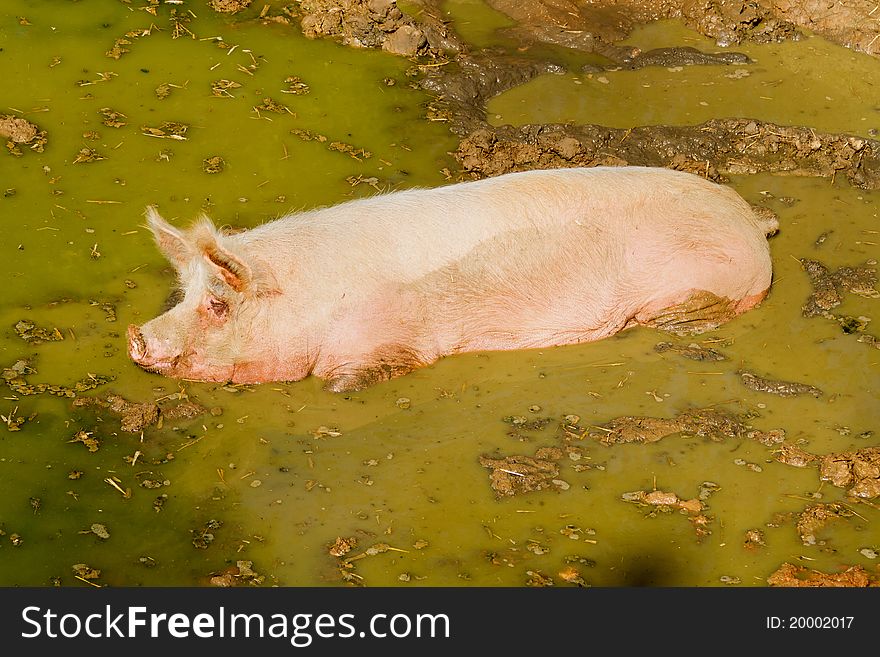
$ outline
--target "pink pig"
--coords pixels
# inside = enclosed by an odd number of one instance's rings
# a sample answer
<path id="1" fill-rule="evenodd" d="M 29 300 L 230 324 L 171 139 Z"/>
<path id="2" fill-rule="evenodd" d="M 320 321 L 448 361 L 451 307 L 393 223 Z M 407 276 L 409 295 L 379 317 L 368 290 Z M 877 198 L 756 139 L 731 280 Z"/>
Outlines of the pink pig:
<path id="1" fill-rule="evenodd" d="M 595 341 L 634 325 L 647 325 L 687 334 L 710 329 L 760 303 L 771 285 L 771 262 L 766 237 L 779 228 L 771 213 L 757 211 L 730 189 L 686 173 L 659 168 L 599 167 L 521 172 L 438 188 L 400 191 L 290 215 L 238 234 L 222 234 L 206 216 L 184 232 L 166 223 L 152 206 L 146 217 L 160 249 L 178 271 L 183 299 L 177 306 L 141 327 L 128 326 L 129 355 L 142 368 L 169 376 L 206 381 L 245 383 L 300 380 L 314 373 L 333 391 L 353 390 L 410 372 L 447 355 L 470 351 L 526 349 Z"/>

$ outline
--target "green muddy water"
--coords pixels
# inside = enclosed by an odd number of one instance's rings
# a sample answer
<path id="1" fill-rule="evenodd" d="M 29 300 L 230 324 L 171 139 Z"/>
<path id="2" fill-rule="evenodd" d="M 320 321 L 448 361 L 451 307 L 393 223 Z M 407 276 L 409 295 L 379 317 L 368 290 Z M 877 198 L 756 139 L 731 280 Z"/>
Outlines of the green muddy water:
<path id="1" fill-rule="evenodd" d="M 788 440 L 818 454 L 877 445 L 879 352 L 830 320 L 800 316 L 811 287 L 796 258 L 817 258 L 833 269 L 877 258 L 879 195 L 848 188 L 837 181 L 758 176 L 731 181 L 742 194 L 779 212 L 782 229 L 771 241 L 776 281 L 761 307 L 698 339 L 728 355 L 727 362 L 694 362 L 652 348 L 667 335 L 640 328 L 595 344 L 538 351 L 462 355 L 351 396 L 325 393 L 317 380 L 236 388 L 163 379 L 132 366 L 125 353 L 124 326 L 158 314 L 174 280 L 141 224 L 144 205 L 155 203 L 181 226 L 205 209 L 220 223 L 248 227 L 289 210 L 328 204 L 380 189 L 443 184 L 455 142 L 442 125 L 421 119 L 427 97 L 408 87 L 407 60 L 302 38 L 294 27 L 244 20 L 219 18 L 198 2 L 186 27 L 199 38 L 174 38 L 167 5 L 154 17 L 133 5 L 87 0 L 43 7 L 22 1 L 6 2 L 0 20 L 0 60 L 7 75 L 0 112 L 22 115 L 49 132 L 45 153 L 0 154 L 2 226 L 0 366 L 31 358 L 29 382 L 68 385 L 96 374 L 116 378 L 82 395 L 115 393 L 137 402 L 180 394 L 221 412 L 125 433 L 114 414 L 73 407 L 70 398 L 1 391 L 0 414 L 28 419 L 17 432 L 0 425 L 0 585 L 88 585 L 74 576 L 76 563 L 101 570 L 98 585 L 194 585 L 247 559 L 268 585 L 340 585 L 342 569 L 358 584 L 406 586 L 525 585 L 537 572 L 567 586 L 559 573 L 570 567 L 592 585 L 761 585 L 784 560 L 832 572 L 845 564 L 873 565 L 866 548 L 880 551 L 877 508 L 850 502 L 842 490 L 820 482 L 815 468 L 799 469 L 773 460 L 772 449 L 750 440 L 715 442 L 675 434 L 656 443 L 608 446 L 576 439 L 580 459 L 562 458 L 558 478 L 568 486 L 496 500 L 480 456 L 534 455 L 536 448 L 562 445 L 561 419 L 575 413 L 585 429 L 624 415 L 672 416 L 688 408 L 710 406 L 755 414 L 749 423 L 761 430 L 784 428 Z M 623 493 L 654 488 L 692 499 L 707 480 L 718 485 L 706 508 L 711 533 L 699 538 L 685 514 L 659 513 L 621 501 Z M 858 514 L 822 529 L 817 545 L 802 545 L 792 515 L 814 502 L 845 502 Z M 824 395 L 785 398 L 746 389 L 735 372 L 740 369 L 820 387 Z M 29 345 L 13 329 L 22 318 L 60 332 L 65 340 Z M 119 61 L 104 56 L 118 36 L 153 25 L 162 29 L 134 40 Z M 840 313 L 876 318 L 878 301 L 848 294 Z M 141 130 L 171 121 L 187 124 L 186 140 L 145 136 Z M 349 569 L 327 552 L 337 537 L 358 539 Z M 779 78 L 801 80 L 768 54 L 760 64 Z M 513 429 L 510 416 L 551 420 L 541 429 Z M 808 42 L 794 45 L 807 66 L 823 60 Z M 748 529 L 764 530 L 765 548 L 742 547 Z M 122 128 L 102 125 L 104 107 L 125 114 Z M 206 174 L 202 160 L 218 154 L 227 164 L 221 173 Z M 101 442 L 97 452 L 71 439 L 83 429 Z M 285 94 L 289 75 L 310 86 L 306 95 Z M 106 160 L 74 163 L 81 148 L 94 148 Z M 267 98 L 289 107 L 290 113 L 255 109 Z M 782 122 L 819 125 L 819 118 L 790 114 Z M 216 80 L 235 80 L 227 95 L 212 95 Z M 327 141 L 302 140 L 293 129 L 327 136 Z M 680 95 L 699 98 L 703 87 L 681 86 Z M 662 120 L 689 122 L 681 108 Z M 175 85 L 163 100 L 154 91 L 162 84 Z M 351 154 L 328 148 L 332 142 L 348 143 Z M 109 539 L 91 531 L 102 524 Z"/>

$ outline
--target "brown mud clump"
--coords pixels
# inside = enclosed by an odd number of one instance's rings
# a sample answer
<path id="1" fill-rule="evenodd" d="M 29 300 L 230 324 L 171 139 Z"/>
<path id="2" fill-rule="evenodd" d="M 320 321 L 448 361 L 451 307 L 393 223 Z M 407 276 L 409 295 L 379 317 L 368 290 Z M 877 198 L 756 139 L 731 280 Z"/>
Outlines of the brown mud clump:
<path id="1" fill-rule="evenodd" d="M 816 534 L 830 522 L 839 519 L 846 519 L 855 514 L 841 504 L 835 503 L 827 504 L 823 503 L 809 506 L 798 516 L 797 525 L 797 530 L 804 545 L 815 545 L 822 542 L 817 540 Z"/>
<path id="2" fill-rule="evenodd" d="M 265 576 L 260 574 L 253 570 L 253 562 L 246 560 L 237 560 L 235 566 L 231 566 L 219 573 L 213 574 L 210 578 L 210 584 L 214 586 L 227 588 L 237 586 L 259 586 L 263 584 Z"/>
<path id="3" fill-rule="evenodd" d="M 777 570 L 768 577 L 767 581 L 770 586 L 781 587 L 873 587 L 880 586 L 880 579 L 876 575 L 872 575 L 861 566 L 852 566 L 840 573 L 827 573 L 788 563 L 783 563 Z"/>
<path id="4" fill-rule="evenodd" d="M 533 457 L 519 455 L 497 458 L 485 456 L 478 457 L 480 465 L 491 470 L 490 483 L 498 499 L 505 497 L 551 488 L 563 490 L 569 489 L 569 484 L 559 478 L 559 468 L 557 463 L 563 456 L 563 450 L 551 446 L 537 449 Z"/>
<path id="5" fill-rule="evenodd" d="M 718 442 L 728 439 L 750 438 L 768 446 L 776 445 L 784 440 L 784 431 L 780 429 L 765 432 L 755 429 L 745 423 L 746 417 L 732 414 L 718 409 L 709 408 L 688 410 L 672 418 L 661 418 L 630 416 L 623 416 L 615 419 L 603 426 L 594 427 L 595 431 L 587 432 L 589 437 L 607 446 L 615 444 L 635 442 L 642 443 L 655 442 L 670 435 L 681 433 L 688 434 Z"/>
<path id="6" fill-rule="evenodd" d="M 716 350 L 702 346 L 696 343 L 692 343 L 688 345 L 679 345 L 668 342 L 660 342 L 654 346 L 654 351 L 659 353 L 672 352 L 690 360 L 701 361 L 721 361 L 728 360 L 726 356 Z"/>
<path id="7" fill-rule="evenodd" d="M 247 8 L 252 2 L 252 0 L 209 0 L 209 5 L 215 12 L 233 14 L 239 12 Z"/>
<path id="8" fill-rule="evenodd" d="M 454 48 L 453 42 L 448 39 L 445 26 L 438 20 L 430 21 L 428 15 L 420 23 L 401 12 L 395 0 L 298 0 L 297 5 L 292 5 L 287 9 L 299 16 L 303 33 L 308 38 L 329 37 L 340 40 L 345 45 L 368 48 L 379 48 L 396 55 L 438 57 L 441 51 Z"/>
<path id="9" fill-rule="evenodd" d="M 833 272 L 817 260 L 800 259 L 802 267 L 807 274 L 814 290 L 801 310 L 804 317 L 824 316 L 829 317 L 829 311 L 840 305 L 843 301 L 843 296 L 846 291 L 866 298 L 880 298 L 880 294 L 875 287 L 877 283 L 877 270 L 869 265 L 841 267 Z"/>
<path id="10" fill-rule="evenodd" d="M 677 510 L 686 515 L 693 526 L 698 538 L 712 534 L 710 527 L 713 518 L 704 514 L 705 504 L 698 498 L 683 499 L 674 493 L 659 490 L 645 491 L 640 490 L 625 493 L 620 497 L 623 501 L 653 508 L 649 516 L 653 516 L 657 513 L 669 513 Z"/>
<path id="11" fill-rule="evenodd" d="M 795 467 L 807 467 L 815 465 L 819 457 L 808 452 L 795 445 L 789 443 L 783 442 L 774 450 L 774 457 L 776 461 Z"/>
<path id="12" fill-rule="evenodd" d="M 873 499 L 880 496 L 880 447 L 868 447 L 851 452 L 827 454 L 823 456 L 819 465 L 820 478 L 824 481 L 828 481 L 835 486 L 847 489 L 847 494 L 853 497 L 864 499 Z"/>
<path id="13" fill-rule="evenodd" d="M 43 152 L 47 142 L 46 131 L 41 129 L 36 125 L 22 118 L 11 115 L 1 115 L 0 120 L 0 138 L 7 139 L 6 146 L 10 153 L 17 156 L 23 155 L 18 145 L 27 145 L 36 152 Z"/>
<path id="14" fill-rule="evenodd" d="M 809 394 L 815 397 L 819 397 L 823 394 L 821 390 L 813 386 L 807 384 L 768 379 L 747 371 L 738 372 L 743 384 L 748 388 L 755 391 L 764 392 L 784 397 L 795 396 L 805 394 Z"/>

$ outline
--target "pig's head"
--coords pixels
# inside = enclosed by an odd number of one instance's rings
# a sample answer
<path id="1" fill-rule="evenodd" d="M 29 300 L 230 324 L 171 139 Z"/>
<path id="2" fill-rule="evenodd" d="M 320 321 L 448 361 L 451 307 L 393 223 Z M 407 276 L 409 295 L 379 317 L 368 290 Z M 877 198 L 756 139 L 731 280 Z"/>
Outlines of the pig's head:
<path id="1" fill-rule="evenodd" d="M 177 270 L 182 299 L 176 306 L 142 326 L 130 325 L 128 329 L 128 348 L 131 359 L 144 369 L 173 377 L 222 382 L 252 378 L 247 373 L 272 360 L 272 341 L 264 331 L 270 312 L 271 297 L 281 294 L 270 271 L 252 259 L 246 257 L 230 243 L 230 238 L 219 233 L 208 217 L 203 217 L 187 230 L 182 231 L 167 223 L 152 206 L 146 212 L 147 221 L 159 248 Z"/>

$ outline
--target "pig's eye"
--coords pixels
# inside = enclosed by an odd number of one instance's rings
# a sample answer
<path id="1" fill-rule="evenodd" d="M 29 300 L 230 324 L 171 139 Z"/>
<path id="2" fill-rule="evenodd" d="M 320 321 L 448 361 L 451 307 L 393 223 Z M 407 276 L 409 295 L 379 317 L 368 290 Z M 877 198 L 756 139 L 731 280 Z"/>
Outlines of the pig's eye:
<path id="1" fill-rule="evenodd" d="M 208 302 L 208 306 L 212 313 L 216 316 L 220 318 L 225 317 L 228 311 L 228 306 L 227 302 L 214 298 L 210 298 Z"/>

